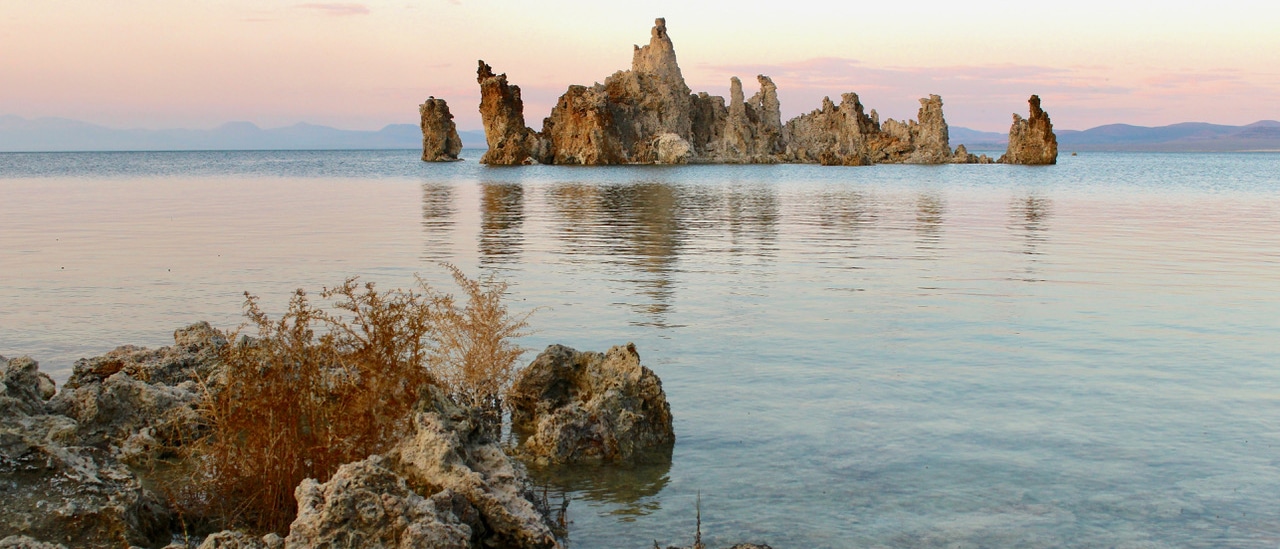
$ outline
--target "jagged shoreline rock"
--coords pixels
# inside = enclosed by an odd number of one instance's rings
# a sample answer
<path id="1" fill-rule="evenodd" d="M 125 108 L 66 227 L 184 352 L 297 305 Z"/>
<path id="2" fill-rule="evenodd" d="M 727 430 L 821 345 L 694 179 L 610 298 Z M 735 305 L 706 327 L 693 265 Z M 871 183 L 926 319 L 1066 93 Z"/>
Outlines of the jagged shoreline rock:
<path id="1" fill-rule="evenodd" d="M 37 362 L 27 356 L 5 362 L 0 401 L 0 480 L 0 536 L 25 536 L 39 541 L 63 543 L 77 547 L 115 547 L 163 543 L 170 535 L 172 515 L 162 499 L 142 485 L 141 480 L 109 451 L 80 440 L 77 420 L 52 411 L 42 388 Z"/>
<path id="2" fill-rule="evenodd" d="M 542 464 L 629 462 L 657 457 L 668 460 L 675 440 L 670 409 L 659 378 L 649 368 L 642 366 L 634 344 L 613 347 L 606 353 L 582 352 L 560 345 L 551 345 L 519 374 L 508 395 L 513 430 L 523 435 L 517 452 Z"/>
<path id="3" fill-rule="evenodd" d="M 203 322 L 175 331 L 174 345 L 157 349 L 122 346 L 102 356 L 79 360 L 60 392 L 34 359 L 0 357 L 0 504 L 0 538 L 7 547 L 159 547 L 185 532 L 169 502 L 151 489 L 141 476 L 158 460 L 182 457 L 173 452 L 198 436 L 203 425 L 197 410 L 205 387 L 216 391 L 221 382 L 219 349 L 228 344 L 223 334 Z M 287 538 L 272 534 L 260 538 L 231 530 L 208 535 L 199 547 L 258 549 L 343 544 L 356 539 L 382 546 L 499 547 L 550 549 L 558 546 L 545 511 L 537 507 L 522 470 L 506 455 L 479 411 L 457 406 L 441 391 L 433 387 L 414 415 L 414 431 L 384 457 L 375 456 L 347 465 L 326 483 L 307 481 L 296 488 L 301 510 Z"/>
<path id="4" fill-rule="evenodd" d="M 1058 145 L 1048 113 L 1041 109 L 1041 101 L 1038 95 L 1032 95 L 1028 101 L 1030 108 L 1029 117 L 1024 119 L 1016 113 L 1013 114 L 1013 121 L 1009 134 L 1009 139 L 1006 153 L 1000 157 L 999 163 L 1027 165 L 1049 165 L 1056 164 L 1058 153 Z"/>
<path id="5" fill-rule="evenodd" d="M 815 163 L 830 165 L 993 163 L 989 156 L 969 154 L 962 146 L 952 151 L 939 95 L 922 98 L 917 120 L 881 122 L 873 109 L 868 115 L 855 93 L 844 93 L 839 108 L 827 97 L 820 108 L 782 123 L 776 85 L 766 75 L 757 75 L 760 91 L 746 100 L 740 79 L 731 77 L 729 100 L 703 92 L 692 94 L 683 78 L 664 18 L 656 19 L 648 45 L 635 46 L 631 70 L 619 71 L 593 86 L 570 85 L 537 132 L 525 126 L 518 86 L 507 84 L 505 74 L 495 76 L 488 64 L 479 61 L 478 80 L 481 86 L 481 116 L 490 150 L 482 162 L 501 166 L 531 163 L 581 165 L 721 163 Z"/>
<path id="6" fill-rule="evenodd" d="M 422 160 L 426 162 L 443 162 L 459 160 L 458 156 L 462 149 L 462 143 L 446 101 L 432 96 L 419 106 L 420 126 L 423 137 L 423 149 Z"/>
<path id="7" fill-rule="evenodd" d="M 299 511 L 286 536 L 270 533 L 263 536 L 228 530 L 187 538 L 190 517 L 182 517 L 143 480 L 153 462 L 169 458 L 201 428 L 196 411 L 201 390 L 222 385 L 220 357 L 228 343 L 225 335 L 203 322 L 175 331 L 174 345 L 156 349 L 122 346 L 102 356 L 77 361 L 72 375 L 60 390 L 30 357 L 0 360 L 0 547 L 47 549 L 63 547 L 165 547 L 169 549 L 275 549 L 332 546 L 555 549 L 561 546 L 546 502 L 535 494 L 521 464 L 507 453 L 482 411 L 456 405 L 441 389 L 431 387 L 414 408 L 410 433 L 384 453 L 343 465 L 326 481 L 305 480 L 294 489 Z M 564 452 L 554 462 L 630 461 L 658 455 L 669 462 L 674 436 L 669 406 L 656 373 L 640 365 L 638 352 L 632 344 L 613 347 L 606 353 L 580 352 L 553 344 L 525 369 L 513 398 L 522 402 L 520 421 L 538 423 L 539 435 Z"/>

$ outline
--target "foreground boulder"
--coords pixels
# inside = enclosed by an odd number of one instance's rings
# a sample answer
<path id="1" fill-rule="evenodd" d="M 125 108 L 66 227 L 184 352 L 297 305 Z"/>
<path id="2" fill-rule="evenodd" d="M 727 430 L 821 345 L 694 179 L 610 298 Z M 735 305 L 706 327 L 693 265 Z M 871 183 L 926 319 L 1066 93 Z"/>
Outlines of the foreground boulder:
<path id="1" fill-rule="evenodd" d="M 0 365 L 3 369 L 0 379 L 0 415 L 8 416 L 19 415 L 37 415 L 45 413 L 46 403 L 56 392 L 56 386 L 51 378 L 39 370 L 37 362 L 29 357 L 21 357 L 11 360 L 0 357 Z"/>
<path id="2" fill-rule="evenodd" d="M 1058 145 L 1049 116 L 1041 107 L 1041 101 L 1038 95 L 1032 95 L 1029 100 L 1030 112 L 1028 119 L 1023 119 L 1019 114 L 1013 113 L 1013 123 L 1010 129 L 1007 150 L 999 159 L 999 163 L 1029 165 L 1049 165 L 1056 164 L 1058 153 Z"/>
<path id="3" fill-rule="evenodd" d="M 462 149 L 462 143 L 451 114 L 445 100 L 429 97 L 427 101 L 420 105 L 420 126 L 423 137 L 423 147 L 422 160 L 426 162 L 433 162 L 456 161 Z"/>
<path id="4" fill-rule="evenodd" d="M 188 382 L 198 383 L 212 379 L 217 372 L 219 363 L 218 352 L 227 342 L 224 335 L 205 322 L 199 322 L 174 331 L 174 345 L 152 349 L 130 345 L 121 346 L 102 356 L 75 361 L 73 372 L 64 387 L 73 389 L 95 383 L 100 383 L 118 372 L 124 372 L 134 379 L 149 383 L 178 386 Z"/>
<path id="5" fill-rule="evenodd" d="M 393 548 L 408 547 L 431 547 L 443 549 L 467 549 L 471 547 L 472 529 L 453 512 L 454 494 L 447 490 L 439 491 L 427 499 L 414 492 L 403 478 L 387 467 L 382 457 L 372 456 L 364 460 L 344 465 L 324 484 L 308 479 L 297 487 L 298 514 L 285 541 L 285 548 L 342 547 Z"/>
<path id="6" fill-rule="evenodd" d="M 407 481 L 409 485 L 431 494 L 447 491 L 464 498 L 466 504 L 454 509 L 473 508 L 479 518 L 469 521 L 473 536 L 486 546 L 533 549 L 558 547 L 547 516 L 534 505 L 535 497 L 526 485 L 525 478 L 495 439 L 490 426 L 480 411 L 460 407 L 438 392 L 434 398 L 424 398 L 413 416 L 413 432 L 387 454 L 388 461 Z M 459 511 L 464 521 L 468 512 Z"/>
<path id="7" fill-rule="evenodd" d="M 253 536 L 242 532 L 228 530 L 208 535 L 199 545 L 197 549 L 284 549 L 284 539 L 273 533 L 260 537 Z M 181 543 L 172 543 L 164 549 L 188 549 L 188 545 Z"/>
<path id="8" fill-rule="evenodd" d="M 633 344 L 612 347 L 607 353 L 582 352 L 560 345 L 551 345 L 519 374 L 509 394 L 513 429 L 523 436 L 518 452 L 541 463 L 624 462 L 664 457 L 668 460 L 675 440 L 670 409 L 659 378 L 649 368 L 642 366 Z"/>
<path id="9" fill-rule="evenodd" d="M 0 534 L 15 547 L 40 545 L 13 545 L 28 542 L 10 536 L 28 536 L 32 539 L 62 543 L 75 547 L 120 547 L 132 545 L 150 546 L 165 541 L 170 535 L 171 516 L 166 506 L 154 493 L 144 488 L 140 480 L 106 450 L 82 444 L 78 436 L 78 424 L 73 418 L 48 412 L 41 387 L 44 380 L 34 360 L 24 357 L 6 362 L 3 376 L 5 406 L 0 407 L 0 508 Z"/>
<path id="10" fill-rule="evenodd" d="M 459 407 L 438 389 L 432 388 L 414 411 L 412 432 L 383 456 L 376 455 L 342 466 L 324 483 L 308 478 L 294 490 L 299 510 L 287 536 L 278 545 L 294 549 L 317 547 L 435 547 L 451 549 L 478 549 L 484 547 L 523 549 L 551 549 L 559 547 L 544 509 L 538 507 L 522 473 L 503 452 L 481 411 Z M 200 548 L 274 549 L 270 536 L 259 539 L 229 530 L 208 537 Z"/>
<path id="11" fill-rule="evenodd" d="M 36 540 L 27 536 L 12 535 L 0 540 L 0 549 L 66 549 L 65 545 L 44 542 Z"/>
<path id="12" fill-rule="evenodd" d="M 49 411 L 75 420 L 77 444 L 101 448 L 118 459 L 135 466 L 144 467 L 200 436 L 198 407 L 204 386 L 217 383 L 218 349 L 227 344 L 225 338 L 206 323 L 202 322 L 174 331 L 175 345 L 156 349 L 122 346 L 102 356 L 76 361 L 72 375 L 61 392 L 47 403 Z"/>
<path id="13" fill-rule="evenodd" d="M 52 380 L 38 370 L 38 363 L 26 357 L 5 361 L 0 396 L 0 502 L 0 536 L 19 535 L 79 547 L 156 546 L 171 537 L 172 516 L 166 504 L 124 464 L 144 466 L 167 454 L 194 435 L 199 383 L 216 377 L 218 348 L 226 339 L 204 322 L 174 332 L 175 345 L 154 350 L 129 346 L 121 347 L 103 356 L 77 361 L 73 374 L 56 397 Z"/>

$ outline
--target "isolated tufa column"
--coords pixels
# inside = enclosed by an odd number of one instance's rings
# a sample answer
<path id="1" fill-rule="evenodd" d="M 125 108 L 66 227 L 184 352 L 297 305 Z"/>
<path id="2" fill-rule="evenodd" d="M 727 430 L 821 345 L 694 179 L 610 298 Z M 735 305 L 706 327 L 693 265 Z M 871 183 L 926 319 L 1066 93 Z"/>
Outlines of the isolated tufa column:
<path id="1" fill-rule="evenodd" d="M 427 101 L 420 105 L 420 125 L 423 137 L 423 149 L 422 160 L 428 162 L 457 161 L 462 147 L 462 143 L 445 100 L 430 97 Z"/>
<path id="2" fill-rule="evenodd" d="M 1013 123 L 1010 129 L 1007 151 L 1000 159 L 999 163 L 1030 165 L 1045 165 L 1056 164 L 1058 153 L 1058 145 L 1048 114 L 1041 109 L 1041 103 L 1038 95 L 1032 95 L 1029 100 L 1030 109 L 1029 118 L 1023 119 L 1017 113 L 1013 114 Z"/>

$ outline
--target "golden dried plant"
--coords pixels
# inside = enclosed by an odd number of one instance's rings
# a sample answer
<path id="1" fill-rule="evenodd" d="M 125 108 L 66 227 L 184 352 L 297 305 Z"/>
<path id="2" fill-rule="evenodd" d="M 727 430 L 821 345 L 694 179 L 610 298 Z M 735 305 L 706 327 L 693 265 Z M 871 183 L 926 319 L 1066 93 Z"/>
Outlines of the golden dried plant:
<path id="1" fill-rule="evenodd" d="M 522 349 L 513 342 L 527 325 L 528 314 L 512 318 L 502 301 L 507 285 L 492 279 L 472 280 L 453 265 L 445 265 L 467 297 L 464 305 L 418 278 L 418 289 L 378 291 L 373 283 L 359 284 L 355 277 L 319 294 L 332 302 L 333 312 L 314 306 L 303 289 L 295 292 L 281 318 L 272 321 L 261 308 L 257 297 L 245 292 L 247 324 L 257 329 L 256 337 L 239 337 L 243 327 L 227 336 L 233 343 L 221 349 L 222 370 L 206 382 L 202 413 L 206 435 L 191 448 L 193 482 L 178 495 L 190 513 L 211 517 L 219 527 L 237 527 L 285 533 L 296 514 L 295 488 L 304 478 L 326 481 L 340 465 L 386 451 L 403 437 L 412 422 L 406 419 L 427 385 L 439 386 L 460 403 L 495 411 L 500 422 L 501 397 L 511 382 Z"/>

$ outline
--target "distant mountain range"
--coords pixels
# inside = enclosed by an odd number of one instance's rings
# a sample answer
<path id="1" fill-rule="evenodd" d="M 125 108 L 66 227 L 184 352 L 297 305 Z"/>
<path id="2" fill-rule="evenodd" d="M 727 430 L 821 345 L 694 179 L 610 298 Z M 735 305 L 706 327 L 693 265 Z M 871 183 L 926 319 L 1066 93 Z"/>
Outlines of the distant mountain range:
<path id="1" fill-rule="evenodd" d="M 0 117 L 0 152 L 77 151 L 262 150 L 415 149 L 422 147 L 419 127 L 411 124 L 393 124 L 376 131 L 354 131 L 301 123 L 286 127 L 265 129 L 248 122 L 233 122 L 208 130 L 176 129 L 155 130 L 135 129 L 122 130 L 63 118 L 29 119 L 10 115 Z M 1185 123 L 1159 127 L 1146 127 L 1118 124 L 1102 126 L 1083 131 L 1057 130 L 1061 152 L 1112 151 L 1191 152 L 1280 151 L 1280 122 L 1267 120 L 1244 126 Z M 969 150 L 1004 150 L 1008 135 L 995 132 L 984 132 L 954 126 L 949 129 L 951 145 L 965 144 Z M 484 148 L 486 144 L 482 130 L 459 131 L 465 148 Z"/>
<path id="2" fill-rule="evenodd" d="M 1121 124 L 1105 125 L 1082 131 L 1072 130 L 1054 130 L 1058 138 L 1060 152 L 1090 151 L 1175 152 L 1228 152 L 1251 151 L 1280 151 L 1280 122 L 1268 120 L 1242 126 L 1232 126 L 1203 123 L 1183 123 L 1158 127 L 1146 127 Z M 964 143 L 969 150 L 1005 149 L 1008 135 L 994 132 L 981 132 L 953 126 L 949 133 L 952 145 Z"/>
<path id="3" fill-rule="evenodd" d="M 417 149 L 422 147 L 420 127 L 410 124 L 393 124 L 376 131 L 353 131 L 302 123 L 280 128 L 264 129 L 250 122 L 231 122 L 208 130 L 178 129 L 151 130 L 139 129 L 122 130 L 63 118 L 27 119 L 11 115 L 0 117 L 0 151 L 12 152 L 61 151 L 144 151 L 189 150 L 333 150 L 356 149 Z M 459 132 L 465 147 L 486 147 L 483 131 Z"/>

